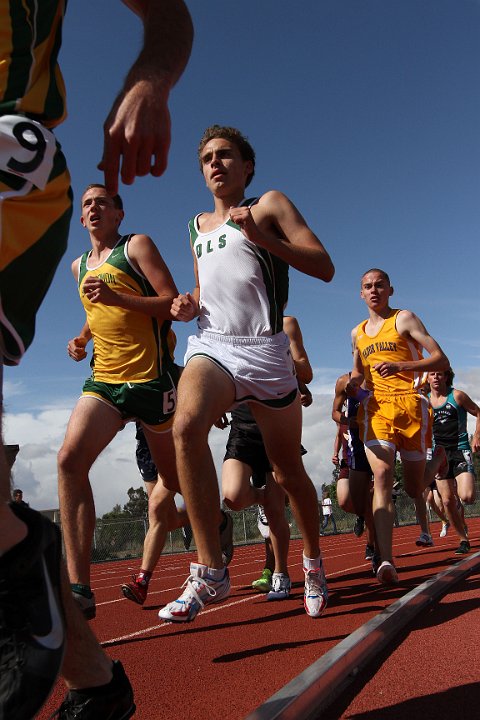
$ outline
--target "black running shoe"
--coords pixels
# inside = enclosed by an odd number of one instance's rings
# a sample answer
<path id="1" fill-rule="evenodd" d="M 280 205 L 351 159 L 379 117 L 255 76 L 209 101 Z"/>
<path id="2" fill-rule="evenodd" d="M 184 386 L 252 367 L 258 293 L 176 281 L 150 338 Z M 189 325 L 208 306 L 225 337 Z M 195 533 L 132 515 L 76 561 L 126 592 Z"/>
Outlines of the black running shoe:
<path id="1" fill-rule="evenodd" d="M 187 552 L 190 548 L 193 537 L 193 532 L 191 527 L 188 523 L 188 525 L 184 526 L 181 528 L 183 539 L 185 549 Z"/>
<path id="2" fill-rule="evenodd" d="M 373 575 L 376 576 L 381 564 L 381 558 L 379 554 L 375 553 L 374 553 L 371 559 L 372 569 Z"/>
<path id="3" fill-rule="evenodd" d="M 224 566 L 228 566 L 232 560 L 234 552 L 233 533 L 233 520 L 231 514 L 221 510 L 224 519 L 219 529 L 220 535 L 220 540 L 222 552 L 222 560 Z"/>
<path id="4" fill-rule="evenodd" d="M 12 503 L 10 507 L 17 517 L 25 523 L 28 529 L 27 537 L 0 558 L 0 717 L 10 720 L 31 720 L 47 699 L 62 664 L 65 643 L 63 609 L 61 601 L 61 541 L 59 529 L 43 515 L 29 508 Z"/>
<path id="5" fill-rule="evenodd" d="M 361 516 L 357 516 L 355 522 L 353 530 L 356 537 L 361 537 L 364 531 L 365 527 L 365 521 L 363 517 Z"/>
<path id="6" fill-rule="evenodd" d="M 374 546 L 367 543 L 366 545 L 365 552 L 365 560 L 372 560 L 374 556 L 375 552 Z"/>
<path id="7" fill-rule="evenodd" d="M 463 539 L 460 543 L 459 547 L 455 550 L 455 554 L 458 555 L 468 554 L 470 552 L 471 548 L 469 541 Z"/>
<path id="8" fill-rule="evenodd" d="M 126 720 L 132 717 L 136 708 L 134 701 L 132 688 L 120 661 L 113 661 L 113 678 L 109 684 L 98 687 L 70 691 L 61 706 L 51 718 L 56 718 L 60 720 Z"/>

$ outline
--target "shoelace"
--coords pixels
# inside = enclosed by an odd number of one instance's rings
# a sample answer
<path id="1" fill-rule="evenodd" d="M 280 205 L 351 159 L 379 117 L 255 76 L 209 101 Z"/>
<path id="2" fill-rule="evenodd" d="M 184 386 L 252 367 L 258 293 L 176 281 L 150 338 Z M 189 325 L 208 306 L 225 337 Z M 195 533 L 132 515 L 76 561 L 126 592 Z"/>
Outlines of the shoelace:
<path id="1" fill-rule="evenodd" d="M 323 595 L 323 584 L 322 571 L 319 567 L 318 569 L 310 570 L 306 571 L 307 589 L 309 593 L 313 592 L 313 591 L 320 595 Z"/>
<path id="2" fill-rule="evenodd" d="M 178 600 L 187 599 L 190 594 L 195 598 L 202 608 L 204 607 L 204 603 L 199 594 L 203 589 L 210 597 L 214 597 L 217 594 L 215 589 L 208 585 L 208 583 L 203 579 L 196 576 L 190 575 L 183 584 L 182 587 L 187 587 Z"/>

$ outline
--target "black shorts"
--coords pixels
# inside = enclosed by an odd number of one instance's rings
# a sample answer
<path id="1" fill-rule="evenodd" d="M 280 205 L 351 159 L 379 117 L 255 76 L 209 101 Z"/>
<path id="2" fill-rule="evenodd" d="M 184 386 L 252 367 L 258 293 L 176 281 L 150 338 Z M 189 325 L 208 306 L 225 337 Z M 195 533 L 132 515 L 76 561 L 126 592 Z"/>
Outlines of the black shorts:
<path id="1" fill-rule="evenodd" d="M 251 414 L 239 409 L 232 414 L 232 420 L 224 460 L 235 459 L 250 466 L 252 473 L 251 480 L 255 488 L 263 488 L 266 483 L 266 474 L 272 471 L 272 467 L 266 453 L 261 433 Z M 301 445 L 301 455 L 307 454 L 306 449 Z"/>
<path id="2" fill-rule="evenodd" d="M 454 479 L 459 475 L 467 472 L 475 474 L 472 454 L 470 450 L 466 449 L 460 449 L 456 450 L 446 450 L 446 452 L 448 463 L 448 471 L 446 477 L 448 479 Z"/>
<path id="3" fill-rule="evenodd" d="M 151 456 L 150 450 L 141 424 L 137 422 L 136 425 L 136 439 L 137 443 L 136 448 L 136 460 L 138 469 L 144 482 L 149 482 L 156 481 L 158 473 L 157 468 Z"/>
<path id="4" fill-rule="evenodd" d="M 232 424 L 226 447 L 226 452 L 224 457 L 224 461 L 228 459 L 235 459 L 250 466 L 252 473 L 252 481 L 255 487 L 263 487 L 266 483 L 266 473 L 271 472 L 272 468 L 268 458 L 266 454 L 261 434 L 256 426 L 248 430 L 244 428 L 239 428 L 234 424 Z"/>
<path id="5" fill-rule="evenodd" d="M 356 470 L 362 472 L 372 472 L 366 456 L 364 443 L 361 441 L 358 428 L 351 428 L 349 431 L 350 439 L 348 449 L 348 465 L 350 469 Z"/>

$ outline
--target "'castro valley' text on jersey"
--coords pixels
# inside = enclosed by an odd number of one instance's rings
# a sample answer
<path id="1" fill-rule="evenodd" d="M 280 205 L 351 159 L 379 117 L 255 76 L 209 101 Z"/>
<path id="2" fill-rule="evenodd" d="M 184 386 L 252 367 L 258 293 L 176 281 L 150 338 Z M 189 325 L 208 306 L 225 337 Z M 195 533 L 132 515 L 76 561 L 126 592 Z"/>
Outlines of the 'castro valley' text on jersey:
<path id="1" fill-rule="evenodd" d="M 143 313 L 125 309 L 117 306 L 108 306 L 101 303 L 92 303 L 83 292 L 83 284 L 87 276 L 99 277 L 114 291 L 137 296 L 150 297 L 157 295 L 149 282 L 133 267 L 128 255 L 128 242 L 131 235 L 121 237 L 105 261 L 95 268 L 87 267 L 90 252 L 84 253 L 80 260 L 78 284 L 80 298 L 85 309 L 94 345 L 92 360 L 92 378 L 96 381 L 110 383 L 144 382 L 156 379 L 167 370 L 173 362 L 173 352 L 176 340 L 169 321 L 158 322 L 156 318 Z"/>
<path id="2" fill-rule="evenodd" d="M 368 319 L 357 325 L 356 334 L 356 344 L 364 370 L 364 373 L 367 389 L 378 395 L 398 395 L 415 392 L 423 377 L 423 372 L 401 371 L 384 378 L 372 368 L 376 365 L 383 362 L 391 363 L 404 362 L 423 359 L 420 345 L 413 339 L 408 340 L 398 333 L 395 325 L 399 310 L 392 309 L 390 313 L 375 336 L 366 335 L 365 329 Z"/>
<path id="3" fill-rule="evenodd" d="M 248 240 L 241 231 L 238 225 L 229 220 L 215 230 L 203 233 L 198 229 L 198 215 L 189 222 L 190 241 L 197 260 L 200 289 L 200 315 L 198 319 L 198 328 L 226 336 L 243 337 L 262 337 L 275 335 L 283 330 L 283 310 L 288 298 L 288 264 L 279 258 Z M 256 200 L 246 200 L 242 204 L 250 207 Z"/>

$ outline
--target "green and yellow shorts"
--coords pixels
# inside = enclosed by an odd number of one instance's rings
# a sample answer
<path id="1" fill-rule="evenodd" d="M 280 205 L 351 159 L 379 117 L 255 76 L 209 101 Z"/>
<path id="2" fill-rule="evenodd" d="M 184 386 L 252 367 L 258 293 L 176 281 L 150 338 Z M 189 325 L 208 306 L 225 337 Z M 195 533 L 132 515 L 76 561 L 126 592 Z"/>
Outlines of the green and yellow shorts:
<path id="1" fill-rule="evenodd" d="M 108 383 L 95 381 L 91 378 L 87 379 L 83 387 L 82 397 L 91 397 L 111 405 L 120 415 L 125 425 L 128 421 L 138 421 L 154 432 L 165 432 L 170 430 L 172 425 L 177 402 L 177 388 L 179 377 L 179 368 L 173 363 L 162 375 L 153 380 L 145 382 Z"/>

